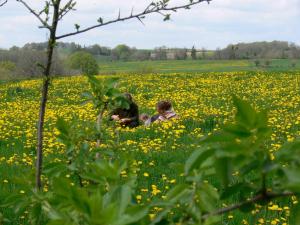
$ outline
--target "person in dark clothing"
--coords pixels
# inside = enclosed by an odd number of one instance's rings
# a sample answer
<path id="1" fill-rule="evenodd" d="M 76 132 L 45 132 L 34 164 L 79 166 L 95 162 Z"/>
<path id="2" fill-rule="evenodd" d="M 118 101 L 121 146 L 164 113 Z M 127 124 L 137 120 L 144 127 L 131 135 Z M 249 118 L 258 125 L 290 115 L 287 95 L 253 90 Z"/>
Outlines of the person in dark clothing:
<path id="1" fill-rule="evenodd" d="M 127 127 L 133 128 L 139 126 L 139 114 L 138 105 L 134 102 L 133 101 L 131 94 L 127 93 L 124 94 L 124 95 L 126 99 L 127 99 L 129 104 L 129 108 L 128 109 L 124 108 L 117 108 L 112 111 L 111 116 L 111 120 L 118 121 L 119 121 L 122 126 Z"/>

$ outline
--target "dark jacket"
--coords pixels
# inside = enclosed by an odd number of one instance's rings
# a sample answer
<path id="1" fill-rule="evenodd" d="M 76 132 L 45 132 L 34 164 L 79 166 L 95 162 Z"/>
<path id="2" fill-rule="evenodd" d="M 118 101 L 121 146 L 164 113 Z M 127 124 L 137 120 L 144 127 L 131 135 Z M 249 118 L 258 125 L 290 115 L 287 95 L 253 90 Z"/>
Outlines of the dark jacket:
<path id="1" fill-rule="evenodd" d="M 129 109 L 119 108 L 117 108 L 111 112 L 111 116 L 114 115 L 118 115 L 120 119 L 124 119 L 125 118 L 129 119 L 129 121 L 123 122 L 121 122 L 121 124 L 122 126 L 131 127 L 131 128 L 139 126 L 139 114 L 138 107 L 136 103 L 132 102 L 129 107 Z"/>

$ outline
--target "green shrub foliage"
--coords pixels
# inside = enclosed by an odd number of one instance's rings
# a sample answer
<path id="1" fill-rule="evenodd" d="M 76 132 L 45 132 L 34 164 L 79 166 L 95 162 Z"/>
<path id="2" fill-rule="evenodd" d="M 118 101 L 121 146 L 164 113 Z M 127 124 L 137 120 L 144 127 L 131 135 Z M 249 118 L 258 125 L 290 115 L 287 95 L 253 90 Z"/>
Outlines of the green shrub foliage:
<path id="1" fill-rule="evenodd" d="M 76 52 L 69 57 L 69 64 L 72 69 L 80 70 L 84 75 L 97 75 L 99 71 L 99 67 L 97 62 L 95 58 L 90 53 L 84 52 Z"/>

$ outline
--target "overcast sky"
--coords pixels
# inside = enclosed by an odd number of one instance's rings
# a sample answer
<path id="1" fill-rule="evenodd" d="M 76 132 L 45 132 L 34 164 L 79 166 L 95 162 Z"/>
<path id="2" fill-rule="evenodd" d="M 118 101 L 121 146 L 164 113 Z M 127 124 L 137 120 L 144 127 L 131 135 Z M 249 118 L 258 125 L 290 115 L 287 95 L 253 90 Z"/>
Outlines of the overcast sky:
<path id="1" fill-rule="evenodd" d="M 105 46 L 113 47 L 121 43 L 140 48 L 151 48 L 164 45 L 170 47 L 190 47 L 194 45 L 198 48 L 204 47 L 208 49 L 214 49 L 218 47 L 224 47 L 230 43 L 279 40 L 293 42 L 300 44 L 300 0 L 213 0 L 210 4 L 202 3 L 189 10 L 181 11 L 173 15 L 171 21 L 163 22 L 163 18 L 158 15 L 149 16 L 144 20 L 145 26 L 136 20 L 111 25 L 76 36 L 60 40 L 66 42 L 75 42 L 84 45 L 88 45 L 96 43 Z M 42 42 L 47 40 L 47 32 L 38 28 L 39 23 L 22 5 L 14 0 L 9 0 L 8 4 L 0 8 L 0 48 L 8 48 L 15 45 L 22 46 L 28 42 Z M 60 25 L 58 33 L 62 34 L 75 30 L 74 23 L 78 23 L 83 27 L 95 24 L 97 19 L 102 16 L 105 21 L 116 17 L 120 8 L 122 16 L 129 14 L 133 5 L 135 13 L 141 11 L 152 0 L 78 0 L 77 11 L 70 13 Z M 27 0 L 28 4 L 39 10 L 44 0 Z M 183 4 L 189 0 L 171 0 L 172 4 Z"/>

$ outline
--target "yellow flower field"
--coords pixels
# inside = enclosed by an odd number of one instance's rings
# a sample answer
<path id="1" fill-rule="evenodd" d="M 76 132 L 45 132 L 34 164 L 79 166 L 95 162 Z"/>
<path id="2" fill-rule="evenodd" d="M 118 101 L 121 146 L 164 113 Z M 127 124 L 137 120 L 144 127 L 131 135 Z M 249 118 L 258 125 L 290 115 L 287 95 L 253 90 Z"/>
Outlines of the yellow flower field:
<path id="1" fill-rule="evenodd" d="M 228 73 L 209 73 L 192 75 L 188 74 L 172 74 L 124 75 L 120 77 L 119 87 L 122 91 L 132 93 L 134 100 L 139 106 L 140 113 L 155 114 L 155 104 L 160 100 L 171 100 L 180 119 L 160 124 L 154 124 L 149 127 L 140 126 L 134 129 L 110 129 L 106 141 L 102 143 L 101 148 L 105 150 L 116 148 L 121 151 L 132 153 L 135 158 L 134 166 L 139 176 L 139 193 L 135 196 L 138 202 L 146 202 L 153 198 L 165 199 L 165 192 L 175 184 L 181 182 L 183 174 L 179 174 L 168 164 L 184 162 L 191 151 L 197 148 L 200 138 L 216 130 L 225 123 L 232 120 L 235 112 L 231 98 L 232 94 L 248 100 L 259 110 L 267 109 L 269 113 L 269 124 L 272 129 L 272 137 L 267 142 L 271 156 L 286 140 L 291 141 L 300 134 L 300 73 L 261 73 L 232 72 Z M 29 80 L 13 83 L 0 84 L 0 198 L 8 192 L 14 191 L 26 194 L 21 185 L 14 185 L 14 177 L 32 171 L 35 163 L 36 127 L 38 117 L 41 80 Z M 83 104 L 84 100 L 82 93 L 90 88 L 85 77 L 80 76 L 54 79 L 51 87 L 46 115 L 46 124 L 44 150 L 46 163 L 63 161 L 64 147 L 57 139 L 58 132 L 55 127 L 57 119 L 61 117 L 68 121 L 75 117 L 82 121 L 95 121 L 96 116 L 92 104 Z M 263 209 L 259 204 L 250 216 L 238 213 L 234 213 L 223 217 L 227 224 L 287 224 L 289 213 L 289 202 L 274 202 Z M 292 199 L 290 204 L 296 204 L 298 199 Z M 98 79 L 107 79 L 108 76 L 99 76 Z M 121 175 L 127 177 L 126 171 Z M 158 212 L 158 208 L 150 216 Z"/>

